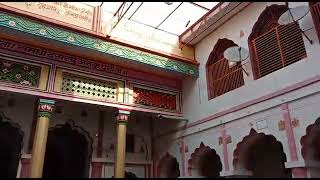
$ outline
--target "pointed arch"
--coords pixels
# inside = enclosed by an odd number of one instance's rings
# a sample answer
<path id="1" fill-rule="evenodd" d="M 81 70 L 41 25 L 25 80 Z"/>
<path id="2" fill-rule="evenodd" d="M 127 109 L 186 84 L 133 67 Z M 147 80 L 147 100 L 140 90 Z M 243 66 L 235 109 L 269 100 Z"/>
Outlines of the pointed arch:
<path id="1" fill-rule="evenodd" d="M 12 122 L 12 120 L 5 116 L 4 112 L 0 112 L 0 177 L 7 178 L 16 178 L 19 162 L 19 161 L 21 157 L 21 151 L 23 147 L 23 140 L 24 134 L 19 124 L 15 123 Z"/>
<path id="2" fill-rule="evenodd" d="M 198 148 L 196 148 L 194 152 L 191 154 L 191 158 L 188 161 L 188 167 L 189 175 L 193 174 L 190 174 L 191 170 L 192 169 L 196 168 L 201 176 L 210 177 L 219 177 L 222 170 L 222 164 L 219 156 L 214 149 L 210 148 L 209 146 L 205 146 L 203 142 L 201 142 Z"/>
<path id="3" fill-rule="evenodd" d="M 230 47 L 237 46 L 237 44 L 233 42 L 233 41 L 226 38 L 221 39 L 219 38 L 217 42 L 213 48 L 210 54 L 207 62 L 206 65 L 207 66 L 212 64 L 223 58 L 223 54 L 226 49 Z"/>
<path id="4" fill-rule="evenodd" d="M 286 5 L 282 5 L 272 4 L 274 5 L 267 6 L 260 15 L 254 25 L 248 38 L 248 42 L 253 40 L 260 36 L 269 31 L 273 28 L 279 25 L 278 22 L 278 20 L 283 13 L 288 10 L 288 7 Z"/>
<path id="5" fill-rule="evenodd" d="M 76 125 L 73 120 L 69 120 L 64 124 L 59 124 L 49 129 L 45 160 L 43 176 L 46 177 L 89 177 L 89 171 L 93 148 L 93 140 L 88 132 L 81 127 Z"/>
<path id="6" fill-rule="evenodd" d="M 249 170 L 253 172 L 253 176 L 258 177 L 290 177 L 291 173 L 286 169 L 284 164 L 286 161 L 286 155 L 283 150 L 282 144 L 272 135 L 267 135 L 263 133 L 258 133 L 253 129 L 251 129 L 249 135 L 245 136 L 242 141 L 237 144 L 233 154 L 234 158 L 233 159 L 233 163 L 234 169 L 244 169 Z"/>
<path id="7" fill-rule="evenodd" d="M 316 122 L 310 125 L 306 128 L 306 133 L 305 135 L 301 137 L 300 141 L 301 145 L 301 152 L 302 156 L 305 160 L 309 160 L 320 161 L 320 116 L 316 121 Z"/>
<path id="8" fill-rule="evenodd" d="M 279 25 L 278 22 L 279 17 L 286 11 L 288 10 L 288 5 L 280 5 L 274 4 L 270 6 L 267 6 L 261 14 L 256 22 L 253 27 L 251 33 L 248 38 L 248 42 L 250 57 L 251 65 L 253 69 L 253 73 L 254 79 L 258 79 L 282 68 L 298 61 L 306 57 L 307 56 L 303 39 L 299 25 L 296 23 L 292 23 L 285 25 Z"/>
<path id="9" fill-rule="evenodd" d="M 207 90 L 208 88 L 208 98 L 209 100 L 240 87 L 244 85 L 244 81 L 241 66 L 240 64 L 236 64 L 235 66 L 230 68 L 228 61 L 224 58 L 223 54 L 226 49 L 230 47 L 237 46 L 233 41 L 225 38 L 218 40 L 210 54 L 206 64 Z"/>
<path id="10" fill-rule="evenodd" d="M 164 178 L 176 178 L 180 176 L 179 164 L 176 158 L 167 152 L 166 153 L 160 160 L 158 164 L 157 171 L 158 172 L 157 177 Z"/>

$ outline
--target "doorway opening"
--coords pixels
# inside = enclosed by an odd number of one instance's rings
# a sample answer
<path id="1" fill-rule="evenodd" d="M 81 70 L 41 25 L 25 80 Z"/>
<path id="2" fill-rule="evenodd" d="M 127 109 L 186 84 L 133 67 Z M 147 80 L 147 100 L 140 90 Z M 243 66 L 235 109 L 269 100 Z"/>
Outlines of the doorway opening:
<path id="1" fill-rule="evenodd" d="M 90 163 L 92 151 L 92 139 L 87 131 L 78 126 L 75 126 L 74 122 L 71 120 L 63 124 L 49 129 L 46 150 L 45 160 L 44 164 L 43 177 L 46 178 L 50 177 L 57 178 L 65 177 L 68 178 L 89 178 L 89 173 Z"/>

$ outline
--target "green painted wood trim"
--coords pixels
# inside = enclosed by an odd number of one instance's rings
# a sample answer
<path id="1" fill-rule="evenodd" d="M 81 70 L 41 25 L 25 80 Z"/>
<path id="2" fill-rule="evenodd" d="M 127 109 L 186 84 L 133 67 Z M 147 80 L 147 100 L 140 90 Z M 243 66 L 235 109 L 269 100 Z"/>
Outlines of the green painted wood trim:
<path id="1" fill-rule="evenodd" d="M 100 39 L 77 33 L 65 30 L 64 29 L 52 26 L 25 18 L 12 15 L 4 12 L 0 12 L 0 27 L 4 27 L 30 34 L 44 38 L 46 38 L 61 42 L 69 45 L 73 45 L 88 49 L 123 58 L 135 61 L 141 63 L 161 68 L 163 69 L 180 73 L 184 75 L 198 76 L 198 68 L 196 65 L 192 65 L 164 57 L 156 55 L 120 45 L 104 41 Z"/>
<path id="2" fill-rule="evenodd" d="M 55 101 L 54 100 L 44 99 L 39 99 L 39 104 L 40 104 L 54 105 L 55 103 Z"/>

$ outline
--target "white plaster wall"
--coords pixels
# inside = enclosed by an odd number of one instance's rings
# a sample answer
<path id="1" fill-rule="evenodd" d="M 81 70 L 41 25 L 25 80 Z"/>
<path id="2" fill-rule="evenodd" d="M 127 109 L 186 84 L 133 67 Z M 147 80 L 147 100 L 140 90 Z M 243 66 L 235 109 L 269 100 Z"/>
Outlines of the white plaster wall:
<path id="1" fill-rule="evenodd" d="M 302 60 L 257 80 L 253 80 L 250 64 L 249 62 L 245 68 L 251 75 L 248 79 L 244 73 L 245 81 L 245 85 L 237 89 L 215 98 L 208 101 L 207 87 L 205 65 L 212 50 L 219 38 L 227 38 L 234 41 L 237 44 L 248 49 L 247 39 L 251 32 L 253 26 L 260 14 L 266 8 L 266 3 L 262 2 L 257 2 L 252 4 L 227 22 L 196 45 L 196 59 L 200 62 L 199 71 L 199 78 L 194 80 L 190 79 L 185 80 L 183 84 L 183 105 L 184 113 L 192 122 L 208 116 L 212 114 L 223 110 L 260 97 L 309 78 L 318 74 L 320 62 L 316 55 L 320 48 L 314 28 L 306 32 L 309 37 L 314 40 L 314 44 L 312 46 L 305 38 L 305 44 L 308 57 Z M 309 12 L 309 15 L 301 21 L 301 28 L 306 29 L 313 26 L 313 22 Z M 244 31 L 244 36 L 240 39 L 240 30 Z M 299 5 L 294 3 L 290 3 L 290 6 L 294 6 Z M 307 5 L 309 3 L 305 2 L 303 3 Z"/>
<path id="2" fill-rule="evenodd" d="M 282 111 L 280 106 L 277 106 L 270 109 L 253 114 L 225 124 L 226 134 L 231 136 L 232 142 L 227 145 L 228 151 L 228 160 L 230 171 L 234 170 L 232 162 L 233 162 L 233 153 L 238 143 L 242 141 L 245 136 L 248 136 L 251 128 L 255 129 L 258 133 L 262 132 L 268 135 L 273 135 L 282 145 L 287 158 L 287 162 L 292 162 L 290 155 L 287 137 L 285 130 L 279 131 L 278 122 L 283 119 Z M 318 108 L 320 104 L 320 92 L 288 103 L 291 117 L 299 120 L 299 126 L 294 128 L 295 143 L 297 147 L 298 161 L 303 161 L 301 154 L 301 148 L 300 139 L 306 132 L 306 127 L 314 122 L 320 115 Z M 221 126 L 216 126 L 200 131 L 194 131 L 185 137 L 184 138 L 189 150 L 186 154 L 185 162 L 186 164 L 186 173 L 187 171 L 187 162 L 191 157 L 191 155 L 200 144 L 201 142 L 213 149 L 215 149 L 220 158 L 223 165 L 223 174 L 225 170 L 224 163 L 223 146 L 218 144 L 218 139 L 221 135 Z M 182 160 L 178 145 L 182 139 L 178 135 L 172 134 L 172 135 L 163 137 L 157 141 L 156 149 L 159 154 L 164 155 L 164 153 L 168 152 L 178 159 L 180 167 L 180 172 L 182 172 L 182 161 L 179 161 L 179 157 Z M 267 126 L 261 129 L 258 129 L 257 122 L 266 121 Z M 223 118 L 223 117 L 216 119 L 218 120 Z M 166 147 L 162 145 L 166 143 Z"/>
<path id="3" fill-rule="evenodd" d="M 23 141 L 23 145 L 22 152 L 20 153 L 24 154 L 28 151 L 27 150 L 29 143 L 30 135 L 30 131 L 32 124 L 33 118 L 33 114 L 35 101 L 35 97 L 27 95 L 16 94 L 9 95 L 8 93 L 1 91 L 0 94 L 0 111 L 3 112 L 6 117 L 10 119 L 13 123 L 17 123 L 20 127 L 24 134 Z M 14 99 L 14 103 L 15 102 L 13 107 L 8 107 L 8 101 L 10 98 Z"/>
<path id="4" fill-rule="evenodd" d="M 302 136 L 306 135 L 306 128 L 310 125 L 314 123 L 316 119 L 320 117 L 320 112 L 318 107 L 320 107 L 320 93 L 319 93 L 312 96 L 309 96 L 299 100 L 291 102 L 289 105 L 290 114 L 292 119 L 295 118 L 300 121 L 299 122 L 300 126 L 294 128 L 295 140 L 296 145 L 297 147 L 298 159 L 301 160 L 303 159 L 301 153 L 301 145 L 300 141 Z"/>
<path id="5" fill-rule="evenodd" d="M 218 29 L 205 38 L 196 45 L 196 59 L 200 62 L 199 71 L 199 77 L 195 79 L 190 78 L 185 80 L 183 84 L 183 111 L 185 116 L 190 122 L 194 122 L 228 109 L 277 91 L 294 84 L 307 80 L 320 74 L 319 66 L 320 64 L 318 52 L 320 51 L 319 41 L 314 28 L 305 32 L 314 43 L 312 45 L 304 38 L 307 54 L 307 58 L 293 64 L 270 74 L 257 80 L 253 80 L 250 62 L 244 68 L 251 74 L 248 78 L 244 73 L 245 85 L 237 89 L 208 101 L 207 84 L 205 66 L 208 58 L 214 46 L 219 38 L 227 38 L 234 41 L 237 44 L 248 49 L 247 39 L 251 32 L 253 26 L 261 13 L 267 5 L 276 4 L 285 4 L 280 2 L 255 2 L 224 24 Z M 287 158 L 287 162 L 291 162 L 286 130 L 280 131 L 278 126 L 278 122 L 283 119 L 280 105 L 288 101 L 291 117 L 299 119 L 299 126 L 293 129 L 298 156 L 298 161 L 302 161 L 300 139 L 306 132 L 306 127 L 314 122 L 320 115 L 318 109 L 320 101 L 320 82 L 315 83 L 285 94 L 225 115 L 178 132 L 157 139 L 157 144 L 161 144 L 165 143 L 169 146 L 163 147 L 157 146 L 157 152 L 160 154 L 167 151 L 177 158 L 181 155 L 175 151 L 173 144 L 180 141 L 181 137 L 185 136 L 186 145 L 189 147 L 189 151 L 186 155 L 186 162 L 190 157 L 192 152 L 198 147 L 201 142 L 216 150 L 223 165 L 223 152 L 222 145 L 219 146 L 218 139 L 221 134 L 221 125 L 224 124 L 228 135 L 231 135 L 232 142 L 227 145 L 228 151 L 228 159 L 230 170 L 233 171 L 233 151 L 235 150 L 237 143 L 241 142 L 244 137 L 249 134 L 251 128 L 253 128 L 258 132 L 262 132 L 266 134 L 272 134 L 282 145 Z M 314 26 L 310 12 L 300 23 L 301 29 L 308 29 Z M 169 122 L 161 121 L 162 127 L 167 126 L 166 130 L 161 131 L 168 131 L 182 125 L 182 123 L 168 126 Z M 308 5 L 308 2 L 289 2 L 289 7 L 294 7 L 300 5 Z M 257 121 L 265 121 L 268 126 L 262 129 L 257 129 Z M 240 38 L 240 33 L 241 29 L 244 33 L 244 37 Z"/>

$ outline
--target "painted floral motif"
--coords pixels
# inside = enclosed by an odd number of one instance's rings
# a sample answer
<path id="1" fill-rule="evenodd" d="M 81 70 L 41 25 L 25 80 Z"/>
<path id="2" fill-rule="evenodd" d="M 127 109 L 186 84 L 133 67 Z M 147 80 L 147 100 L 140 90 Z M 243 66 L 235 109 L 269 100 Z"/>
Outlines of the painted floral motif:
<path id="1" fill-rule="evenodd" d="M 40 29 L 39 33 L 43 35 L 47 34 L 46 33 L 46 30 L 44 29 Z"/>
<path id="2" fill-rule="evenodd" d="M 16 23 L 13 21 L 9 21 L 9 25 L 12 26 L 16 26 Z"/>
<path id="3" fill-rule="evenodd" d="M 21 82 L 20 83 L 20 84 L 25 85 L 31 86 L 30 85 L 32 84 L 28 81 L 24 80 Z"/>
<path id="4" fill-rule="evenodd" d="M 41 68 L 39 67 L 29 65 L 20 63 L 6 61 L 2 59 L 0 59 L 0 70 L 1 68 L 0 75 L 0 81 L 15 83 L 23 85 L 32 86 L 37 87 L 39 82 L 41 70 Z"/>
<path id="5" fill-rule="evenodd" d="M 21 74 L 17 74 L 14 76 L 18 79 L 20 79 L 22 77 Z"/>
<path id="6" fill-rule="evenodd" d="M 35 74 L 35 72 L 34 71 L 30 71 L 29 75 L 34 76 Z"/>
<path id="7" fill-rule="evenodd" d="M 5 69 L 2 69 L 3 73 L 5 73 L 5 74 L 9 72 L 10 72 L 7 68 L 3 68 Z"/>
<path id="8" fill-rule="evenodd" d="M 69 36 L 71 37 L 68 37 L 68 41 L 73 42 L 75 41 L 73 37 Z"/>

